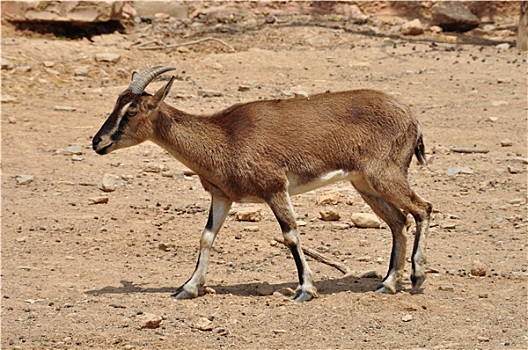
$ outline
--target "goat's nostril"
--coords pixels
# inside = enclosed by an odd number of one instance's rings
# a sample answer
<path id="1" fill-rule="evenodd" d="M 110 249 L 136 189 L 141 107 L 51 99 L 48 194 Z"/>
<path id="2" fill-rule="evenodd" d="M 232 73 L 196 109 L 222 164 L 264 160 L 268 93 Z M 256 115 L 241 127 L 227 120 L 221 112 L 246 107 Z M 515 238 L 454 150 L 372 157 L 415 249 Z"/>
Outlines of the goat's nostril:
<path id="1" fill-rule="evenodd" d="M 92 143 L 92 147 L 95 151 L 96 150 L 98 145 L 101 141 L 101 138 L 97 136 L 93 138 Z"/>

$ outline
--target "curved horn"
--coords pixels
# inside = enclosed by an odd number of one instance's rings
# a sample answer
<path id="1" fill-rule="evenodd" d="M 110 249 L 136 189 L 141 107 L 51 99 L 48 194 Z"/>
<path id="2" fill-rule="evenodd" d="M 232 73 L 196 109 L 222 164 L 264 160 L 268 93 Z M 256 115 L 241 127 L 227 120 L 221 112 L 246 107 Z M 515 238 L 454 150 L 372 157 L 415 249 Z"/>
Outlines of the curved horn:
<path id="1" fill-rule="evenodd" d="M 131 82 L 129 86 L 129 90 L 135 94 L 142 94 L 147 85 L 151 82 L 158 76 L 165 72 L 177 69 L 174 67 L 169 67 L 158 66 L 152 67 L 147 69 L 139 74 L 134 74 Z"/>

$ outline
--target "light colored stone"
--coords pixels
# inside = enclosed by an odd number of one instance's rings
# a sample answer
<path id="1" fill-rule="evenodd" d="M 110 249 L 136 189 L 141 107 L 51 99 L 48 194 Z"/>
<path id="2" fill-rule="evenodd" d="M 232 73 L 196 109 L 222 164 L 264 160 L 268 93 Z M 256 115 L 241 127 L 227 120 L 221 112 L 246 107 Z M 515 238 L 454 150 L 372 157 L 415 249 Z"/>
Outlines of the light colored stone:
<path id="1" fill-rule="evenodd" d="M 219 91 L 211 89 L 201 89 L 199 90 L 198 91 L 198 95 L 204 97 L 219 97 L 223 96 L 223 93 Z"/>
<path id="2" fill-rule="evenodd" d="M 502 140 L 500 144 L 501 144 L 502 147 L 510 147 L 514 144 L 513 143 L 510 139 L 505 139 L 503 140 Z"/>
<path id="3" fill-rule="evenodd" d="M 437 34 L 442 32 L 442 28 L 439 26 L 434 25 L 429 28 L 430 31 Z"/>
<path id="4" fill-rule="evenodd" d="M 193 326 L 193 328 L 194 328 L 201 331 L 212 331 L 213 329 L 213 322 L 211 321 L 207 318 L 201 318 L 195 322 Z"/>
<path id="5" fill-rule="evenodd" d="M 96 53 L 95 56 L 95 60 L 98 62 L 103 62 L 116 63 L 120 60 L 121 56 L 120 54 L 114 53 Z"/>
<path id="6" fill-rule="evenodd" d="M 281 92 L 284 96 L 298 98 L 305 98 L 309 97 L 309 93 L 304 90 L 293 90 L 285 89 L 287 90 L 282 90 Z"/>
<path id="7" fill-rule="evenodd" d="M 118 184 L 119 176 L 113 174 L 109 174 L 107 173 L 103 175 L 103 178 L 101 188 L 104 192 L 112 192 L 116 189 Z"/>
<path id="8" fill-rule="evenodd" d="M 17 102 L 17 99 L 13 96 L 6 94 L 2 94 L 0 97 L 0 102 L 3 103 L 13 103 Z"/>
<path id="9" fill-rule="evenodd" d="M 352 214 L 351 219 L 355 226 L 362 228 L 379 228 L 381 224 L 381 223 L 380 219 L 374 214 L 366 213 L 356 213 Z"/>
<path id="10" fill-rule="evenodd" d="M 491 105 L 494 107 L 496 107 L 505 106 L 511 104 L 507 101 L 501 100 L 493 100 L 495 101 L 491 101 Z M 490 118 L 492 118 L 491 116 Z"/>
<path id="11" fill-rule="evenodd" d="M 29 184 L 34 181 L 34 176 L 32 175 L 23 174 L 21 175 L 17 175 L 16 177 L 16 181 L 18 185 L 25 185 Z"/>
<path id="12" fill-rule="evenodd" d="M 142 171 L 150 173 L 159 173 L 162 171 L 162 167 L 158 164 L 152 163 L 147 163 L 142 167 Z"/>
<path id="13" fill-rule="evenodd" d="M 512 174 L 516 174 L 523 173 L 523 169 L 522 168 L 518 168 L 513 166 L 508 166 L 507 168 L 509 173 Z"/>
<path id="14" fill-rule="evenodd" d="M 260 230 L 259 226 L 247 226 L 242 229 L 246 232 L 259 232 Z"/>
<path id="15" fill-rule="evenodd" d="M 15 67 L 11 60 L 8 59 L 4 57 L 2 57 L 1 60 L 1 69 L 4 70 L 11 70 Z"/>
<path id="16" fill-rule="evenodd" d="M 88 76 L 91 66 L 89 65 L 81 65 L 77 67 L 76 67 L 74 71 L 74 75 L 77 76 L 85 77 Z"/>
<path id="17" fill-rule="evenodd" d="M 259 208 L 247 208 L 245 209 L 241 209 L 237 211 L 236 216 L 236 220 L 238 221 L 257 222 L 261 220 L 262 218 L 261 209 Z"/>
<path id="18" fill-rule="evenodd" d="M 337 221 L 341 218 L 340 214 L 332 210 L 322 210 L 324 211 L 320 211 L 320 216 L 323 221 Z"/>
<path id="19" fill-rule="evenodd" d="M 82 146 L 78 145 L 71 145 L 66 147 L 65 146 L 64 153 L 66 155 L 80 155 L 83 153 L 82 150 Z"/>
<path id="20" fill-rule="evenodd" d="M 90 205 L 91 204 L 104 204 L 108 203 L 109 199 L 108 197 L 103 196 L 99 196 L 97 197 L 93 197 L 88 199 Z"/>
<path id="21" fill-rule="evenodd" d="M 452 292 L 454 292 L 454 287 L 449 285 L 440 285 L 438 288 L 439 291 Z"/>
<path id="22" fill-rule="evenodd" d="M 407 35 L 411 36 L 420 35 L 424 33 L 424 29 L 420 20 L 419 19 L 415 19 L 413 20 L 405 23 L 400 27 L 400 31 L 403 35 Z"/>
<path id="23" fill-rule="evenodd" d="M 2 1 L 2 17 L 11 21 L 24 22 L 58 22 L 81 23 L 94 23 L 112 21 L 120 21 L 122 18 L 122 10 L 125 2 L 121 1 Z"/>
<path id="24" fill-rule="evenodd" d="M 508 50 L 510 48 L 510 44 L 508 43 L 502 43 L 495 46 L 495 47 L 500 50 Z"/>
<path id="25" fill-rule="evenodd" d="M 446 171 L 446 175 L 449 176 L 455 176 L 459 174 L 468 175 L 470 175 L 474 173 L 474 171 L 470 168 L 466 166 L 462 166 L 458 167 L 454 167 L 450 168 Z"/>
<path id="26" fill-rule="evenodd" d="M 158 244 L 158 249 L 166 252 L 177 249 L 176 248 L 176 245 L 173 243 L 164 243 L 162 242 Z"/>
<path id="27" fill-rule="evenodd" d="M 154 314 L 148 313 L 146 313 L 141 317 L 140 322 L 140 328 L 145 329 L 155 329 L 159 327 L 162 321 L 162 317 Z"/>
<path id="28" fill-rule="evenodd" d="M 480 277 L 485 276 L 487 272 L 487 268 L 486 267 L 483 263 L 478 260 L 473 261 L 473 265 L 470 271 L 471 275 Z"/>
<path id="29" fill-rule="evenodd" d="M 248 91 L 250 90 L 250 86 L 246 84 L 240 84 L 238 87 L 238 91 L 243 92 Z"/>
<path id="30" fill-rule="evenodd" d="M 407 314 L 403 316 L 402 319 L 403 322 L 408 322 L 412 321 L 413 318 L 411 314 Z"/>
<path id="31" fill-rule="evenodd" d="M 216 294 L 216 290 L 214 288 L 207 286 L 205 287 L 204 288 L 204 292 L 207 294 Z"/>
<path id="32" fill-rule="evenodd" d="M 162 0 L 158 0 L 156 1 L 133 1 L 133 7 L 137 15 L 138 16 L 144 18 L 154 18 L 156 14 L 160 13 L 164 13 L 168 15 L 177 19 L 184 19 L 188 18 L 188 5 L 184 1 Z"/>
<path id="33" fill-rule="evenodd" d="M 71 112 L 76 111 L 76 108 L 71 106 L 59 105 L 57 105 L 52 108 L 56 111 L 60 111 Z"/>
<path id="34" fill-rule="evenodd" d="M 74 161 L 83 161 L 85 158 L 82 156 L 74 154 L 74 155 L 71 156 L 71 160 Z"/>

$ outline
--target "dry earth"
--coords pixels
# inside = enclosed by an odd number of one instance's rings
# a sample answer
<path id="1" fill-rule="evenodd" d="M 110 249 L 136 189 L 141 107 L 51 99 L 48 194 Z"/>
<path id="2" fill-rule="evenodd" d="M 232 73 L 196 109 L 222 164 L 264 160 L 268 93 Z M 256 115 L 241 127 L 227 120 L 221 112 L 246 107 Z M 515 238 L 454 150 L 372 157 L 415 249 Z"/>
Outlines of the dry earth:
<path id="1" fill-rule="evenodd" d="M 219 42 L 209 41 L 174 51 L 140 51 L 135 45 L 141 33 L 136 30 L 126 35 L 116 34 L 73 40 L 17 32 L 10 27 L 3 26 L 2 53 L 14 66 L 2 70 L 2 349 L 21 349 L 340 348 L 519 349 L 527 348 L 527 257 L 526 178 L 527 136 L 526 55 L 512 49 L 406 39 L 393 36 L 365 35 L 337 28 L 302 25 L 294 26 L 266 26 L 256 30 L 212 34 L 237 49 L 233 52 Z M 208 277 L 209 293 L 195 300 L 173 301 L 169 295 L 193 272 L 200 233 L 206 221 L 209 198 L 196 177 L 183 176 L 184 167 L 157 146 L 148 143 L 100 157 L 91 150 L 91 139 L 111 110 L 118 94 L 127 86 L 131 71 L 157 64 L 178 66 L 178 78 L 167 100 L 183 110 L 206 114 L 240 101 L 283 97 L 283 90 L 303 90 L 309 93 L 371 87 L 397 95 L 412 106 L 423 126 L 427 151 L 434 159 L 426 168 L 411 165 L 410 176 L 415 190 L 434 204 L 435 210 L 427 252 L 430 271 L 422 294 L 410 294 L 408 281 L 396 295 L 379 295 L 371 292 L 387 270 L 391 239 L 389 229 L 363 229 L 319 220 L 319 211 L 330 208 L 341 214 L 340 224 L 349 224 L 351 213 L 369 211 L 349 184 L 342 183 L 294 198 L 296 213 L 303 222 L 302 243 L 346 264 L 356 274 L 345 277 L 333 268 L 310 259 L 320 297 L 305 304 L 288 301 L 297 280 L 294 263 L 286 249 L 271 242 L 280 230 L 270 210 L 262 206 L 263 219 L 258 223 L 238 222 L 231 214 L 216 241 Z M 119 176 L 117 190 L 108 193 L 100 190 L 104 173 Z M 120 54 L 119 63 L 96 62 L 94 56 L 101 51 Z M 157 329 L 141 328 L 149 313 L 163 318 Z M 316 205 L 318 197 L 331 191 L 337 205 Z M 456 153 L 451 147 L 476 147 L 488 153 Z M 18 184 L 17 175 L 34 175 L 30 184 Z M 91 204 L 91 197 L 108 196 L 108 204 Z M 358 274 L 374 269 L 379 277 L 361 279 Z M 479 261 L 485 276 L 473 276 L 471 271 Z M 217 90 L 219 97 L 201 96 L 202 89 Z M 80 146 L 80 155 L 67 152 L 67 146 Z M 198 38 L 173 38 L 174 43 Z M 151 92 L 162 83 L 152 83 Z M 248 205 L 237 205 L 233 212 Z"/>

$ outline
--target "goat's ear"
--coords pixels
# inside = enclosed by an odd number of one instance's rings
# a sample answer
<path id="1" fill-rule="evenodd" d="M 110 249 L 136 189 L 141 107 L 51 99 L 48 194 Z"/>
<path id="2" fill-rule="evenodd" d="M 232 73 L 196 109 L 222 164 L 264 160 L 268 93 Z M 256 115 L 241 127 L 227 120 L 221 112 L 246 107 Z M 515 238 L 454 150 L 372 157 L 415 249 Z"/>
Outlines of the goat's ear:
<path id="1" fill-rule="evenodd" d="M 168 94 L 172 86 L 173 82 L 175 78 L 176 77 L 172 76 L 167 84 L 163 87 L 159 89 L 156 93 L 153 98 L 155 104 L 154 108 L 157 108 L 159 105 L 165 98 Z"/>

